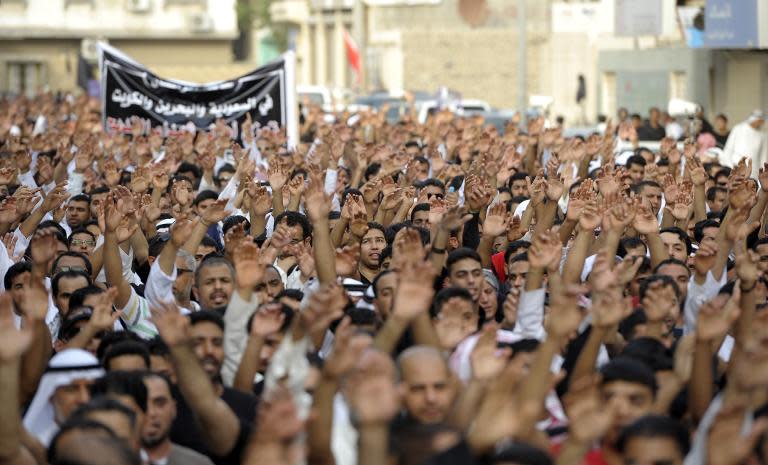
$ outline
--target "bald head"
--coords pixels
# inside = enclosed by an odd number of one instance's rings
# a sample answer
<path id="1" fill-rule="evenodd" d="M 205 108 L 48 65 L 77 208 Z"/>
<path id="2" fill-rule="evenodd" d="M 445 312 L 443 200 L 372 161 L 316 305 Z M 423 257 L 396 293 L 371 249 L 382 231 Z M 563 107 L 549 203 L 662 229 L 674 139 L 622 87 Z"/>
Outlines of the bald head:
<path id="1" fill-rule="evenodd" d="M 410 417 L 422 424 L 434 424 L 441 423 L 452 409 L 456 394 L 456 387 L 446 360 L 440 351 L 432 347 L 422 346 L 416 346 L 408 349 L 401 354 L 397 362 L 403 394 L 403 403 Z"/>
<path id="2" fill-rule="evenodd" d="M 84 465 L 137 465 L 141 464 L 138 454 L 133 453 L 123 440 L 106 436 L 102 434 L 95 435 L 89 434 L 73 434 L 62 440 L 57 448 L 57 453 L 52 462 L 53 464 L 62 463 Z"/>

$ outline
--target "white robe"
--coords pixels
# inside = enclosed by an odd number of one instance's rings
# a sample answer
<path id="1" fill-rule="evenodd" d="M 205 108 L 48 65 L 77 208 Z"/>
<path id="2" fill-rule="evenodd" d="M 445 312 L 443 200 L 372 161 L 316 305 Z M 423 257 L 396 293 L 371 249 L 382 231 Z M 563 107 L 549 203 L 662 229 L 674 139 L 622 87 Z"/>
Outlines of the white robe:
<path id="1" fill-rule="evenodd" d="M 735 126 L 731 132 L 724 148 L 720 161 L 724 166 L 733 167 L 743 158 L 751 158 L 753 165 L 752 176 L 756 179 L 760 167 L 762 167 L 763 163 L 768 162 L 768 135 L 764 129 L 756 130 L 746 121 Z"/>

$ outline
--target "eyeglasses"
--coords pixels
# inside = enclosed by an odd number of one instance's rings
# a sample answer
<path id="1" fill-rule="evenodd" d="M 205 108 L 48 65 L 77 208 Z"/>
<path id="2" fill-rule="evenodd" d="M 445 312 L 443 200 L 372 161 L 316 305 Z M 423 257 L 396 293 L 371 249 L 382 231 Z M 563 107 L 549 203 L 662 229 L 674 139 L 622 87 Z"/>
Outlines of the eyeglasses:
<path id="1" fill-rule="evenodd" d="M 427 195 L 427 199 L 432 199 L 430 198 L 435 197 L 438 199 L 444 199 L 444 194 L 438 193 L 428 193 Z"/>
<path id="2" fill-rule="evenodd" d="M 57 267 L 54 273 L 55 274 L 71 271 L 87 272 L 85 271 L 87 271 L 85 267 L 71 266 L 73 267 L 67 266 L 60 266 L 62 267 Z"/>
<path id="3" fill-rule="evenodd" d="M 71 242 L 72 245 L 79 246 L 87 245 L 90 246 L 95 246 L 96 242 L 97 241 L 91 240 L 86 240 L 72 239 Z"/>

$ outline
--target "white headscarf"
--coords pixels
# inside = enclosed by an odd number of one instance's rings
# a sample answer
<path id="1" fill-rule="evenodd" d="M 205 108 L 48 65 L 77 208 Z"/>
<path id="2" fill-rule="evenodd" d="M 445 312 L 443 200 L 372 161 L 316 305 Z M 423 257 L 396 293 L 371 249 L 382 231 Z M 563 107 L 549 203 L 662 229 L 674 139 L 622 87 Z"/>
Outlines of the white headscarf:
<path id="1" fill-rule="evenodd" d="M 42 377 L 37 390 L 23 421 L 24 427 L 47 447 L 59 428 L 55 420 L 55 414 L 51 399 L 57 388 L 71 384 L 74 380 L 85 379 L 89 380 L 98 378 L 104 375 L 104 371 L 99 364 L 97 358 L 87 351 L 80 349 L 66 349 L 53 357 L 49 362 L 46 372 Z"/>

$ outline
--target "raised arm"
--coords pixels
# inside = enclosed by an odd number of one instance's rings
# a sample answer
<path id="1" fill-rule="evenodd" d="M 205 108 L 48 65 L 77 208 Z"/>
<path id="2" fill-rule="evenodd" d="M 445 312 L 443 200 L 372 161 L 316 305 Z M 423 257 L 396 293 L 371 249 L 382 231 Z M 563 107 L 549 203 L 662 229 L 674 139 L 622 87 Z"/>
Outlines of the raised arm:
<path id="1" fill-rule="evenodd" d="M 566 286 L 580 283 L 580 278 L 589 249 L 594 239 L 594 230 L 600 224 L 601 220 L 596 201 L 592 200 L 585 204 L 579 222 L 579 230 L 573 245 L 568 251 L 566 260 L 563 269 L 563 281 Z"/>
<path id="2" fill-rule="evenodd" d="M 327 284 L 336 281 L 335 249 L 332 242 L 328 217 L 331 206 L 331 197 L 324 192 L 322 179 L 315 177 L 311 181 L 306 193 L 305 202 L 306 211 L 312 223 L 314 235 L 313 240 L 313 251 L 318 279 L 321 284 Z"/>
<path id="3" fill-rule="evenodd" d="M 173 304 L 163 304 L 152 308 L 154 322 L 163 340 L 169 348 L 181 392 L 194 414 L 196 420 L 199 424 L 199 430 L 208 448 L 217 456 L 226 456 L 233 450 L 240 434 L 241 425 L 236 415 L 230 408 L 216 393 L 213 385 L 194 353 L 192 339 L 189 329 L 190 324 L 189 319 L 181 314 L 179 308 Z"/>
<path id="4" fill-rule="evenodd" d="M 20 411 L 20 372 L 22 355 L 31 346 L 34 337 L 32 327 L 15 328 L 12 308 L 13 304 L 10 294 L 6 293 L 0 295 L 0 464 L 17 465 L 35 465 L 36 461 L 28 449 L 21 444 L 24 436 Z"/>

